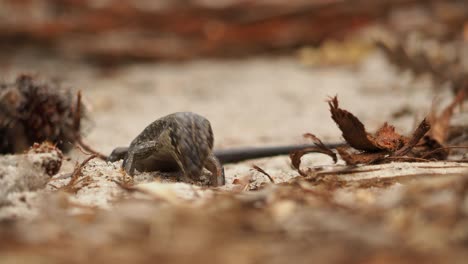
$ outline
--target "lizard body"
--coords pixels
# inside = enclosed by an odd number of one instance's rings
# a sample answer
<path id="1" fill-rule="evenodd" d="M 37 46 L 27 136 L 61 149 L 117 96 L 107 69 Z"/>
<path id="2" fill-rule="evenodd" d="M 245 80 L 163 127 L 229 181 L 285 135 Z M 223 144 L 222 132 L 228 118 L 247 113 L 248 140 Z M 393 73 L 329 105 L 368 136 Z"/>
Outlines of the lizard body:
<path id="1" fill-rule="evenodd" d="M 198 180 L 204 166 L 212 172 L 211 184 L 216 186 L 224 184 L 224 173 L 221 165 L 212 152 L 213 144 L 214 140 L 211 126 L 208 120 L 197 114 L 189 112 L 180 112 L 165 116 L 155 121 L 146 127 L 131 143 L 124 155 L 123 168 L 129 175 L 133 175 L 135 169 L 141 171 L 166 170 L 181 169 L 184 176 L 194 180 Z M 122 158 L 122 154 L 117 154 L 125 148 L 116 148 L 107 160 L 114 161 Z"/>
<path id="2" fill-rule="evenodd" d="M 160 118 L 149 125 L 132 141 L 129 147 L 119 147 L 113 150 L 107 161 L 124 160 L 122 166 L 129 175 L 133 175 L 135 168 L 139 171 L 170 170 L 181 169 L 184 176 L 197 181 L 204 166 L 212 173 L 211 184 L 215 186 L 224 185 L 225 181 L 222 164 L 243 161 L 243 160 L 287 154 L 294 151 L 314 146 L 315 145 L 297 145 L 266 147 L 252 147 L 213 151 L 213 145 L 214 139 L 210 123 L 207 119 L 197 114 L 189 112 L 179 112 Z M 340 144 L 332 144 L 328 147 L 334 147 Z"/>

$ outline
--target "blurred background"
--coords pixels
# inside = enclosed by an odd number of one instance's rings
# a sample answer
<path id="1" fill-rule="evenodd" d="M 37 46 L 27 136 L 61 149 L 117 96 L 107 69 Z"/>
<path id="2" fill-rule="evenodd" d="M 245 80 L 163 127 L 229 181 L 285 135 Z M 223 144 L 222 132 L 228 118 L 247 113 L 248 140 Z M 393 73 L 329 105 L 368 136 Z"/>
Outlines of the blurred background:
<path id="1" fill-rule="evenodd" d="M 217 148 L 237 146 L 291 144 L 302 142 L 301 135 L 311 131 L 326 141 L 340 141 L 340 133 L 330 118 L 325 100 L 337 94 L 344 108 L 351 110 L 373 130 L 386 121 L 390 121 L 406 132 L 414 128 L 415 116 L 425 116 L 435 95 L 453 93 L 464 83 L 468 65 L 468 5 L 466 1 L 375 0 L 293 0 L 287 1 L 265 0 L 178 0 L 1 0 L 0 5 L 0 65 L 2 80 L 11 82 L 19 73 L 28 73 L 42 78 L 58 80 L 66 87 L 83 91 L 84 102 L 89 110 L 89 121 L 85 128 L 86 139 L 98 149 L 108 152 L 118 145 L 126 145 L 150 122 L 166 114 L 178 111 L 195 111 L 209 118 L 213 124 Z"/>
<path id="2" fill-rule="evenodd" d="M 47 146 L 32 148 L 32 161 L 25 163 L 24 155 L 4 155 L 0 162 L 0 263 L 263 263 L 393 263 L 466 263 L 468 234 L 468 188 L 466 146 L 468 138 L 468 112 L 455 107 L 454 95 L 468 86 L 468 0 L 462 0 L 150 0 L 0 0 L 0 153 L 23 153 L 33 143 L 49 139 L 72 150 L 64 156 L 57 154 L 40 164 L 36 156 L 53 148 Z M 341 108 L 354 114 L 365 125 L 367 132 L 374 132 L 386 122 L 394 126 L 399 134 L 410 135 L 425 116 L 437 108 L 438 122 L 432 123 L 445 138 L 450 131 L 456 140 L 443 142 L 459 156 L 452 159 L 460 162 L 394 163 L 372 166 L 343 166 L 342 159 L 336 165 L 329 156 L 317 153 L 304 156 L 300 166 L 308 175 L 302 178 L 291 166 L 295 162 L 286 155 L 224 165 L 227 185 L 217 188 L 181 183 L 159 184 L 176 181 L 176 177 L 158 172 L 142 173 L 127 181 L 120 164 L 101 161 L 78 150 L 81 139 L 94 150 L 108 155 L 116 146 L 126 146 L 152 121 L 176 111 L 194 111 L 211 120 L 217 149 L 306 143 L 303 133 L 313 133 L 324 142 L 343 142 L 342 133 L 332 119 L 326 100 L 336 94 Z M 376 162 L 399 160 L 410 148 L 378 152 L 364 143 L 368 152 L 361 160 L 367 165 L 369 155 Z M 430 152 L 415 160 L 425 160 L 440 149 L 438 141 L 427 138 Z M 392 146 L 394 133 L 382 133 L 382 143 Z M 254 169 L 252 164 L 272 175 L 276 184 L 268 185 L 269 178 Z M 52 172 L 41 177 L 31 163 Z M 81 91 L 84 111 L 79 107 L 77 91 Z"/>

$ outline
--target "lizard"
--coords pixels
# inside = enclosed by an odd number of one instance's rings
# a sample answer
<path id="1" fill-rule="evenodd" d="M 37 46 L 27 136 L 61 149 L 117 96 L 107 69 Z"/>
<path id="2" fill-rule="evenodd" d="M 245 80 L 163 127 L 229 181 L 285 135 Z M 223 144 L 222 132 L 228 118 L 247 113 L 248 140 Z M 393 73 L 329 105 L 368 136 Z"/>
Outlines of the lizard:
<path id="1" fill-rule="evenodd" d="M 135 169 L 139 171 L 170 171 L 180 169 L 185 180 L 199 180 L 203 167 L 211 172 L 210 184 L 214 186 L 220 186 L 225 184 L 223 164 L 237 162 L 245 160 L 287 154 L 293 151 L 303 149 L 314 145 L 297 145 L 266 147 L 251 147 L 235 149 L 219 150 L 213 151 L 214 137 L 210 122 L 204 117 L 198 114 L 190 112 L 178 112 L 159 118 L 150 124 L 130 143 L 129 147 L 119 147 L 114 149 L 107 160 L 111 162 L 123 159 L 122 166 L 126 173 L 133 177 Z M 340 144 L 330 144 L 326 146 L 334 147 Z"/>

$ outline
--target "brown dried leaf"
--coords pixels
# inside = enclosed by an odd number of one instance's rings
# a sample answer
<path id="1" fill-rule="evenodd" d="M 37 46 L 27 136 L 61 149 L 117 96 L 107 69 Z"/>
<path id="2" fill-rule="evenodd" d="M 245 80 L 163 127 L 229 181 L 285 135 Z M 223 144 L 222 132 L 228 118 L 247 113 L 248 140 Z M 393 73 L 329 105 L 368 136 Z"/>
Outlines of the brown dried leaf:
<path id="1" fill-rule="evenodd" d="M 448 148 L 444 148 L 442 144 L 441 137 L 446 138 L 448 133 L 449 121 L 453 113 L 454 108 L 463 101 L 465 91 L 461 91 L 454 100 L 437 119 L 433 111 L 431 118 L 439 125 L 439 129 L 434 132 L 436 136 L 426 135 L 431 128 L 431 125 L 425 118 L 419 125 L 410 138 L 401 135 L 396 132 L 394 127 L 386 123 L 373 135 L 368 134 L 365 130 L 364 125 L 354 116 L 345 110 L 339 108 L 337 97 L 332 98 L 329 102 L 332 117 L 343 132 L 343 136 L 350 146 L 358 150 L 362 150 L 364 153 L 353 153 L 348 151 L 344 148 L 337 148 L 339 154 L 348 165 L 380 163 L 394 161 L 428 161 L 429 159 L 444 160 L 448 157 Z"/>
<path id="2" fill-rule="evenodd" d="M 375 136 L 374 143 L 382 149 L 384 149 L 390 151 L 395 151 L 403 146 L 405 139 L 404 137 L 403 137 L 399 134 L 395 132 L 395 127 L 390 125 L 389 125 L 385 122 L 383 126 L 377 131 Z"/>
<path id="3" fill-rule="evenodd" d="M 307 173 L 301 170 L 300 167 L 301 161 L 301 157 L 307 153 L 309 153 L 314 152 L 318 150 L 318 148 L 310 147 L 311 148 L 306 148 L 301 150 L 295 151 L 290 153 L 290 157 L 293 168 L 297 170 L 301 176 L 307 176 Z"/>
<path id="4" fill-rule="evenodd" d="M 335 96 L 328 101 L 332 118 L 338 126 L 342 132 L 342 136 L 350 146 L 356 149 L 360 150 L 373 152 L 382 150 L 382 148 L 378 146 L 374 143 L 373 138 L 366 131 L 364 126 L 359 119 L 349 112 L 340 108 L 339 107 L 337 96 Z"/>
<path id="5" fill-rule="evenodd" d="M 305 176 L 308 174 L 306 173 L 300 169 L 301 160 L 302 156 L 308 153 L 312 153 L 313 152 L 325 154 L 331 157 L 336 164 L 337 160 L 337 157 L 335 153 L 322 142 L 319 138 L 314 135 L 310 133 L 307 133 L 303 135 L 305 138 L 309 138 L 313 141 L 316 146 L 317 147 L 310 147 L 306 148 L 296 151 L 291 152 L 290 155 L 291 162 L 293 167 L 298 171 L 300 175 Z"/>
<path id="6" fill-rule="evenodd" d="M 325 154 L 331 157 L 336 164 L 337 160 L 337 157 L 335 153 L 328 147 L 317 137 L 313 134 L 309 133 L 305 133 L 303 136 L 304 138 L 308 138 L 312 140 L 316 146 L 320 149 L 320 153 Z"/>

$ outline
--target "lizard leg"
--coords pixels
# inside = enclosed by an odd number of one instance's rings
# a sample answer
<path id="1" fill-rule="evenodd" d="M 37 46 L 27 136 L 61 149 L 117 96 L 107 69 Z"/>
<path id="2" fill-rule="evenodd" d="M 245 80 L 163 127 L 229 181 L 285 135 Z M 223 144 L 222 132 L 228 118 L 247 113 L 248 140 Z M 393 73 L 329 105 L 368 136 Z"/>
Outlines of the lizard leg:
<path id="1" fill-rule="evenodd" d="M 152 155 L 152 153 L 158 150 L 159 146 L 158 142 L 154 141 L 146 141 L 148 142 L 143 142 L 138 145 L 134 146 L 131 146 L 128 150 L 127 154 L 124 159 L 123 163 L 123 167 L 126 172 L 130 175 L 133 176 L 136 164 L 137 163 L 141 160 L 146 158 Z"/>
<path id="2" fill-rule="evenodd" d="M 212 185 L 215 186 L 221 186 L 225 184 L 225 180 L 224 169 L 220 162 L 219 161 L 217 157 L 212 154 L 210 154 L 207 158 L 205 162 L 205 168 L 209 170 L 210 171 L 212 176 L 210 180 Z"/>
<path id="3" fill-rule="evenodd" d="M 179 156 L 171 152 L 164 154 L 164 152 L 159 152 L 165 148 L 159 140 L 157 141 L 149 141 L 143 142 L 129 148 L 123 162 L 123 167 L 127 174 L 133 176 L 135 168 L 141 167 L 143 170 L 147 169 L 154 170 L 158 170 L 163 168 L 166 164 L 162 164 L 158 162 L 168 163 L 172 163 L 172 159 L 178 166 L 182 172 L 182 176 L 178 180 L 185 181 L 190 181 L 191 178 L 186 176 L 187 174 L 184 165 Z M 164 157 L 163 160 L 156 161 L 152 160 L 148 161 L 153 164 L 149 164 L 147 163 L 146 159 L 158 152 Z M 125 148 L 121 148 L 121 150 L 117 149 L 113 151 L 117 153 L 114 157 L 118 157 L 123 152 L 125 152 Z M 172 158 L 168 158 L 168 156 L 172 156 Z"/>

